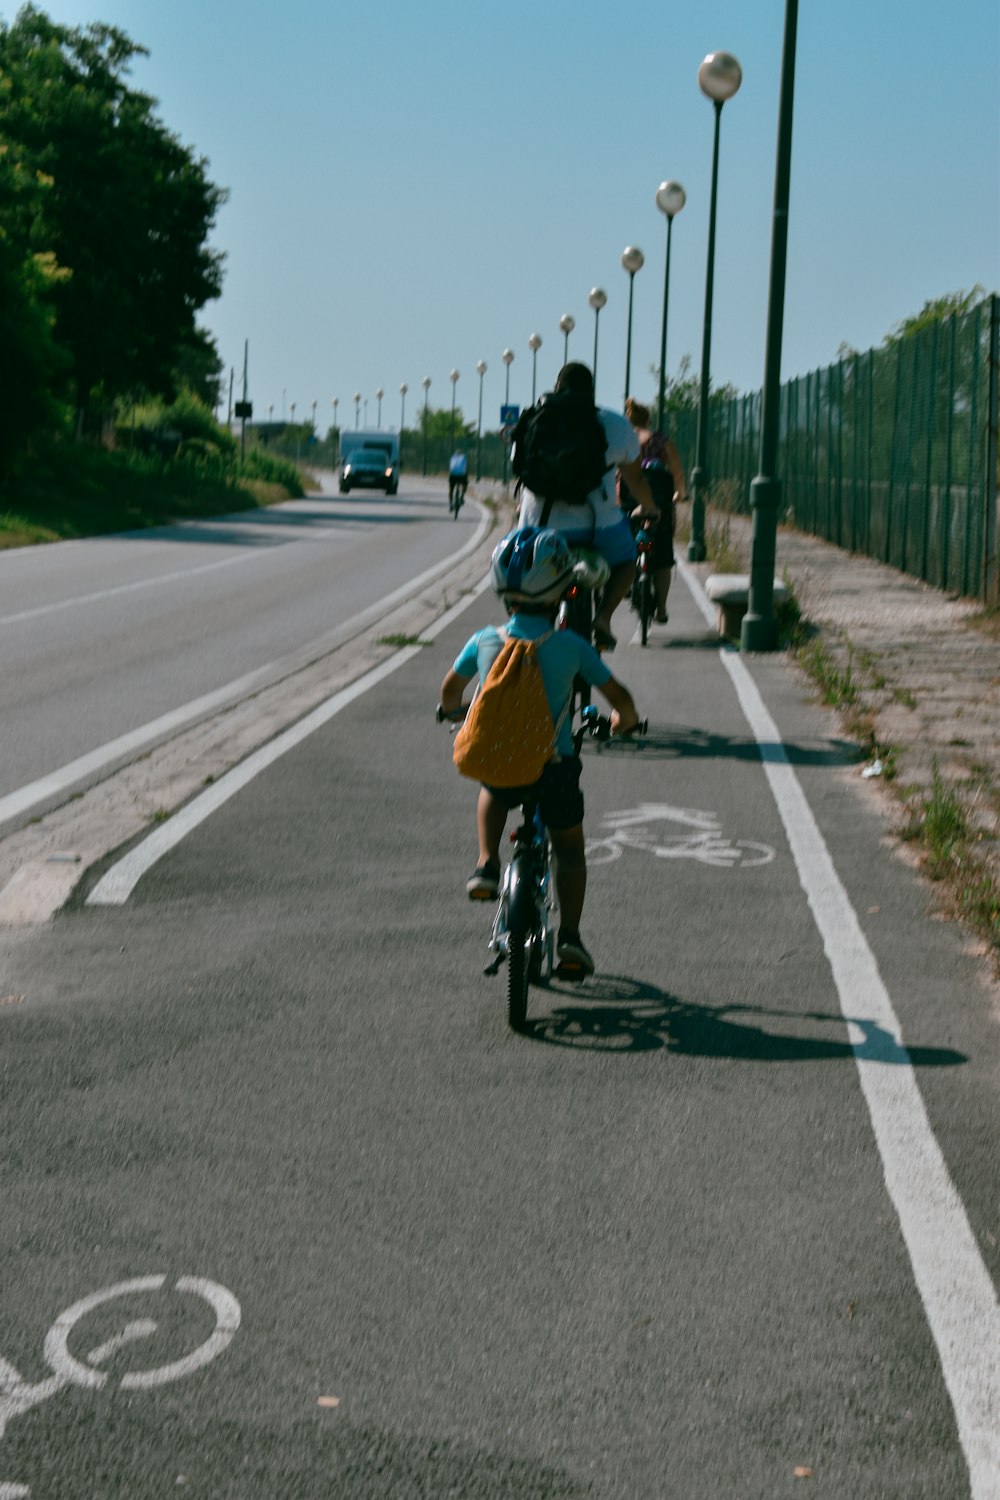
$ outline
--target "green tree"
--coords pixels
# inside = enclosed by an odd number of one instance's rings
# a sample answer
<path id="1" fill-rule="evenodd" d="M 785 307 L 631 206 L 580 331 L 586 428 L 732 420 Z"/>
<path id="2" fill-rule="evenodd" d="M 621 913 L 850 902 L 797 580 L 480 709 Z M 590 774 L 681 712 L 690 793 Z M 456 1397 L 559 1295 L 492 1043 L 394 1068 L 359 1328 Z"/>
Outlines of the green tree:
<path id="1" fill-rule="evenodd" d="M 903 319 L 892 328 L 883 340 L 883 346 L 890 347 L 900 340 L 913 337 L 957 314 L 961 315 L 969 312 L 986 298 L 985 288 L 978 284 L 969 292 L 960 291 L 926 301 L 920 312 Z"/>
<path id="2" fill-rule="evenodd" d="M 222 257 L 205 243 L 225 194 L 207 179 L 206 166 L 157 119 L 154 100 L 126 86 L 132 60 L 145 51 L 116 28 L 99 23 L 76 29 L 54 24 L 38 9 L 28 4 L 11 24 L 0 24 L 0 137 L 13 144 L 24 167 L 53 189 L 29 202 L 22 194 L 0 223 L 22 256 L 41 252 L 72 273 L 51 285 L 56 339 L 67 355 L 78 407 L 108 406 L 115 397 L 140 390 L 169 395 L 176 385 L 175 370 L 185 351 L 205 342 L 195 325 L 196 313 L 221 290 Z"/>
<path id="3" fill-rule="evenodd" d="M 9 143 L 0 145 L 0 351 L 0 481 L 4 480 L 17 453 L 38 429 L 61 426 L 67 419 L 65 397 L 68 360 L 58 346 L 54 334 L 53 290 L 69 274 L 60 268 L 51 252 L 25 250 L 22 237 L 12 234 L 7 225 L 28 224 L 37 216 L 52 183 L 29 170 Z"/>
<path id="4" fill-rule="evenodd" d="M 453 420 L 451 408 L 436 409 L 422 406 L 419 410 L 418 429 L 422 436 L 426 435 L 429 442 L 443 442 L 468 443 L 475 440 L 477 427 L 475 422 L 465 423 L 460 406 L 456 406 Z"/>

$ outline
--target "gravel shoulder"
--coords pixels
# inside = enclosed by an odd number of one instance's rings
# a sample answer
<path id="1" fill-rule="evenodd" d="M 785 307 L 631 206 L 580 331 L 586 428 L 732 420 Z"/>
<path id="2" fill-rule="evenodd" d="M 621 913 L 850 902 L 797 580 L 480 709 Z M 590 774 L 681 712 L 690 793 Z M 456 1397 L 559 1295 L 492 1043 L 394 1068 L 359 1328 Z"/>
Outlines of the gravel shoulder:
<path id="1" fill-rule="evenodd" d="M 893 776 L 870 777 L 865 783 L 881 801 L 901 855 L 927 868 L 905 833 L 921 815 L 934 790 L 935 775 L 961 801 L 974 834 L 976 858 L 1000 890 L 1000 617 L 987 615 L 977 602 L 946 594 L 879 562 L 849 553 L 819 539 L 782 527 L 778 534 L 776 575 L 789 575 L 802 616 L 842 675 L 849 670 L 856 700 L 850 713 L 841 715 L 845 734 L 860 715 L 870 717 L 878 744 L 890 749 Z M 749 517 L 727 516 L 732 546 L 749 560 L 752 534 Z M 935 881 L 937 909 L 956 915 L 956 899 L 944 881 Z M 1000 949 L 980 939 L 983 952 L 1000 962 Z M 816 693 L 816 686 L 803 671 L 805 690 Z M 707 575 L 713 568 L 705 563 L 698 570 Z"/>

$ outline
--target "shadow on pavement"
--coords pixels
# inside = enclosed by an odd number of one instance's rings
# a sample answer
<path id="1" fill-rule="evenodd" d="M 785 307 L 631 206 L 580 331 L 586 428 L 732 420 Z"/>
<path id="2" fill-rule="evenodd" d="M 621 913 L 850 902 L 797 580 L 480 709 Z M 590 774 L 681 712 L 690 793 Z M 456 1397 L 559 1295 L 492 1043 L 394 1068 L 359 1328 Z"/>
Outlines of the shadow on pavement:
<path id="1" fill-rule="evenodd" d="M 780 745 L 759 743 L 751 737 L 719 735 L 684 726 L 675 727 L 652 725 L 648 734 L 636 739 L 614 739 L 604 742 L 588 741 L 587 750 L 596 755 L 627 755 L 656 760 L 687 758 L 737 760 L 758 763 L 786 759 L 792 766 L 833 767 L 855 764 L 862 754 L 857 745 L 845 740 L 829 740 L 823 747 L 810 747 L 784 742 Z"/>
<path id="2" fill-rule="evenodd" d="M 770 1063 L 853 1059 L 917 1067 L 955 1066 L 967 1062 L 965 1055 L 948 1048 L 914 1046 L 904 1047 L 873 1021 L 860 1017 L 849 1018 L 865 1037 L 856 1050 L 844 1035 L 845 1020 L 840 1013 L 805 1012 L 739 1004 L 701 1005 L 686 1002 L 659 988 L 624 976 L 598 975 L 581 989 L 556 981 L 545 991 L 532 992 L 536 1011 L 544 994 L 553 1006 L 546 1015 L 530 1015 L 524 1030 L 529 1039 L 555 1046 L 632 1055 L 658 1050 L 684 1055 Z M 838 1034 L 833 1038 L 809 1032 L 811 1026 L 833 1026 Z"/>

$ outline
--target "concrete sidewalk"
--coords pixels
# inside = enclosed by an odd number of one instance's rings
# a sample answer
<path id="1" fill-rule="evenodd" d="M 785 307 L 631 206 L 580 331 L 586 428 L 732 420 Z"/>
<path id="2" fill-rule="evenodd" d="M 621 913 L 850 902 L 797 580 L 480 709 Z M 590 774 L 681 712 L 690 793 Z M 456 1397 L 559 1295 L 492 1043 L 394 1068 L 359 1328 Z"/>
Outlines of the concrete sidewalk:
<path id="1" fill-rule="evenodd" d="M 894 750 L 895 779 L 873 778 L 865 784 L 881 789 L 891 824 L 898 831 L 911 817 L 931 788 L 935 761 L 943 781 L 958 792 L 983 840 L 976 849 L 1000 885 L 1000 618 L 986 616 L 980 603 L 945 594 L 892 568 L 788 528 L 778 530 L 776 576 L 789 575 L 802 614 L 842 673 L 849 668 L 858 694 L 854 711 L 872 716 L 877 742 Z M 728 523 L 731 543 L 749 562 L 752 524 L 747 516 L 714 517 Z M 708 563 L 695 566 L 702 579 L 716 569 Z M 804 683 L 805 691 L 817 691 L 813 683 Z"/>

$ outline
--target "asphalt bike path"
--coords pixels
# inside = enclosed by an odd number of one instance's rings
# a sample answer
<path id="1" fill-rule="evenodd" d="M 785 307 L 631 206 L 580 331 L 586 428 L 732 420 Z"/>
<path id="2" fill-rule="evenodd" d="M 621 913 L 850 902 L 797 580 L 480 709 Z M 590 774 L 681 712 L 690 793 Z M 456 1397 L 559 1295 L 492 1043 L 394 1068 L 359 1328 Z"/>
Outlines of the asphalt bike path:
<path id="1" fill-rule="evenodd" d="M 677 582 L 668 625 L 645 651 L 628 646 L 623 608 L 613 664 L 652 723 L 645 743 L 588 750 L 584 775 L 591 872 L 584 932 L 599 966 L 594 981 L 531 992 L 527 1037 L 506 1031 L 502 980 L 482 977 L 490 910 L 466 902 L 475 788 L 459 780 L 432 712 L 440 679 L 469 632 L 496 615 L 489 593 L 224 802 L 149 868 L 119 906 L 78 905 L 14 955 L 27 1005 L 3 1016 L 9 1190 L 3 1223 L 5 1359 L 27 1380 L 42 1381 L 45 1329 L 88 1292 L 157 1273 L 225 1289 L 242 1311 L 218 1356 L 156 1387 L 123 1387 L 121 1376 L 203 1346 L 221 1315 L 203 1296 L 130 1291 L 133 1333 L 119 1345 L 121 1296 L 73 1319 L 66 1347 L 111 1373 L 102 1385 L 65 1384 L 9 1420 L 0 1444 L 0 1480 L 39 1496 L 96 1493 L 255 1495 L 691 1496 L 799 1494 L 807 1472 L 832 1496 L 991 1497 L 989 1294 L 996 1175 L 985 1143 L 996 1138 L 995 1037 L 954 930 L 926 923 L 926 894 L 888 851 L 845 751 L 782 662 L 754 660 L 749 674 L 781 735 L 762 755 L 728 667 L 694 601 Z M 865 941 L 859 947 L 835 890 L 818 888 L 782 776 L 790 765 Z M 888 1012 L 864 963 L 867 949 L 886 983 Z M 900 1179 L 900 1148 L 921 1163 L 915 1182 Z M 135 1331 L 153 1299 L 158 1332 Z M 942 1262 L 954 1293 L 939 1306 Z"/>

